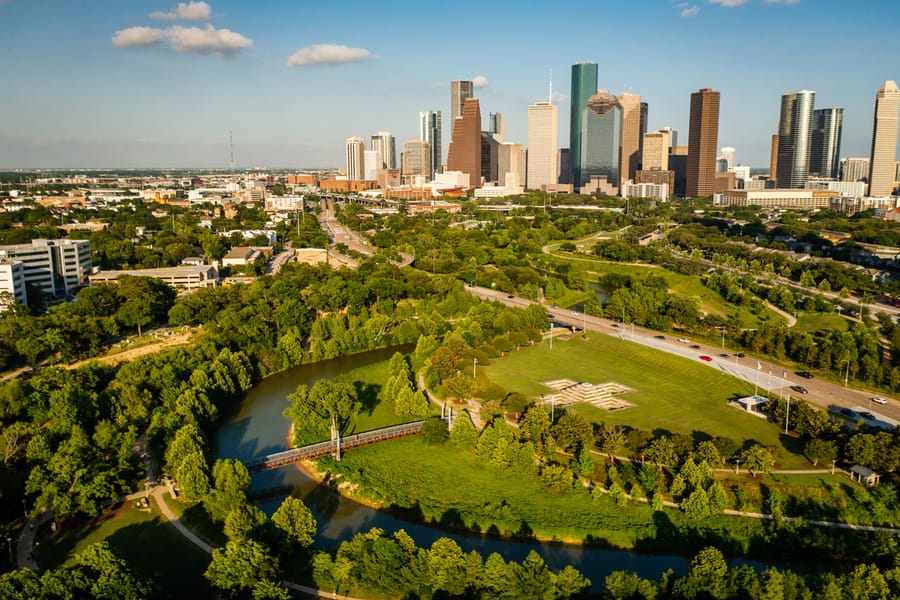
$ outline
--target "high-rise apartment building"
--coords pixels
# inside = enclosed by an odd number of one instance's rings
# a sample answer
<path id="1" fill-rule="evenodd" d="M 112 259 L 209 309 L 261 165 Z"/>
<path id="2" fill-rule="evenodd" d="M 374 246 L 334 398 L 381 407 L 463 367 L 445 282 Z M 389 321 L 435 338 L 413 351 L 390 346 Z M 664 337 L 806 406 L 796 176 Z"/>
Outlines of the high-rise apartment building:
<path id="1" fill-rule="evenodd" d="M 481 139 L 481 177 L 485 183 L 495 183 L 499 181 L 498 176 L 498 162 L 499 144 L 490 132 L 482 132 Z"/>
<path id="2" fill-rule="evenodd" d="M 792 188 L 797 189 L 804 188 L 808 177 L 812 132 L 812 122 L 815 92 L 806 90 L 784 94 L 782 98 L 779 127 L 777 174 L 778 187 L 784 189 Z"/>
<path id="3" fill-rule="evenodd" d="M 639 139 L 638 162 L 638 167 L 642 168 L 641 164 L 643 153 L 643 148 L 644 136 L 647 132 L 647 127 L 649 110 L 649 106 L 647 102 L 640 102 L 640 128 Z"/>
<path id="4" fill-rule="evenodd" d="M 419 113 L 420 140 L 428 142 L 431 154 L 430 161 L 430 171 L 428 174 L 428 179 L 433 179 L 435 173 L 440 171 L 442 167 L 442 122 L 441 111 L 425 111 Z"/>
<path id="5" fill-rule="evenodd" d="M 413 184 L 418 176 L 426 180 L 430 178 L 432 173 L 431 164 L 431 150 L 430 145 L 427 141 L 421 140 L 410 140 L 404 145 L 404 149 L 401 155 L 401 182 L 404 184 Z"/>
<path id="6" fill-rule="evenodd" d="M 395 139 L 388 131 L 379 131 L 377 134 L 371 137 L 372 149 L 378 153 L 381 163 L 378 168 L 397 169 Z"/>
<path id="7" fill-rule="evenodd" d="M 604 89 L 595 93 L 588 101 L 582 117 L 583 130 L 581 152 L 583 182 L 580 187 L 584 187 L 595 177 L 605 177 L 607 184 L 618 190 L 624 169 L 622 164 L 623 128 L 623 109 L 617 97 Z"/>
<path id="8" fill-rule="evenodd" d="M 451 109 L 450 114 L 452 127 L 456 118 L 463 116 L 464 105 L 466 100 L 473 98 L 474 92 L 474 85 L 472 81 L 456 80 L 458 81 L 451 81 Z"/>
<path id="9" fill-rule="evenodd" d="M 839 174 L 840 147 L 842 130 L 843 108 L 825 108 L 821 109 L 814 109 L 811 142 L 809 174 L 811 176 L 837 179 Z"/>
<path id="10" fill-rule="evenodd" d="M 572 65 L 571 76 L 569 158 L 571 175 L 569 181 L 577 188 L 584 184 L 582 173 L 582 163 L 581 152 L 583 133 L 583 116 L 589 99 L 598 91 L 598 65 L 593 62 L 580 62 Z"/>
<path id="11" fill-rule="evenodd" d="M 365 156 L 366 144 L 364 138 L 355 136 L 347 139 L 346 146 L 346 154 L 347 178 L 352 181 L 357 180 L 363 180 L 365 177 Z"/>
<path id="12" fill-rule="evenodd" d="M 541 189 L 541 186 L 558 184 L 559 175 L 558 136 L 558 108 L 549 101 L 535 102 L 528 107 L 528 138 L 526 187 L 532 189 Z"/>
<path id="13" fill-rule="evenodd" d="M 377 177 L 377 171 L 381 168 L 377 151 L 373 150 L 365 150 L 364 155 L 364 163 L 363 180 L 370 181 L 375 181 Z"/>
<path id="14" fill-rule="evenodd" d="M 686 195 L 694 197 L 711 195 L 715 187 L 716 159 L 718 136 L 718 124 L 720 93 L 709 88 L 705 88 L 691 94 L 688 148 L 686 182 Z"/>
<path id="15" fill-rule="evenodd" d="M 522 144 L 505 142 L 501 144 L 498 149 L 498 178 L 501 183 L 507 182 L 507 174 L 511 174 L 515 176 L 514 187 L 524 186 L 526 177 L 526 155 Z"/>
<path id="16" fill-rule="evenodd" d="M 497 143 L 502 143 L 505 141 L 506 133 L 506 119 L 502 114 L 497 112 L 498 113 L 489 113 L 488 133 L 490 134 Z"/>
<path id="17" fill-rule="evenodd" d="M 645 133 L 643 137 L 642 170 L 659 170 L 664 171 L 668 170 L 669 142 L 669 133 L 664 130 Z"/>
<path id="18" fill-rule="evenodd" d="M 869 196 L 888 196 L 893 192 L 894 170 L 896 155 L 898 128 L 898 113 L 900 113 L 900 91 L 894 81 L 885 81 L 876 94 L 876 100 L 873 129 L 869 177 Z"/>
<path id="19" fill-rule="evenodd" d="M 447 171 L 460 171 L 469 175 L 470 181 L 470 187 L 479 187 L 481 175 L 481 115 L 479 101 L 473 97 L 465 100 L 462 116 L 453 120 L 453 129 L 448 152 Z"/>
<path id="20" fill-rule="evenodd" d="M 840 180 L 846 182 L 855 182 L 863 180 L 868 180 L 870 168 L 870 161 L 868 158 L 848 157 L 840 159 Z"/>
<path id="21" fill-rule="evenodd" d="M 640 157 L 642 114 L 640 96 L 635 94 L 624 93 L 616 97 L 622 109 L 622 143 L 621 150 L 622 154 L 620 162 L 621 167 L 619 183 L 610 182 L 619 187 L 627 180 L 633 181 L 640 162 Z"/>
<path id="22" fill-rule="evenodd" d="M 45 294 L 55 297 L 75 294 L 79 288 L 87 283 L 92 264 L 90 242 L 86 240 L 72 240 L 66 239 L 54 240 L 36 239 L 27 244 L 0 246 L 0 259 L 11 259 L 22 263 L 24 283 L 39 286 Z M 14 272 L 11 276 L 18 277 Z"/>
<path id="23" fill-rule="evenodd" d="M 768 180 L 773 182 L 777 182 L 777 168 L 778 148 L 779 134 L 773 134 L 771 138 L 770 155 L 770 166 Z"/>

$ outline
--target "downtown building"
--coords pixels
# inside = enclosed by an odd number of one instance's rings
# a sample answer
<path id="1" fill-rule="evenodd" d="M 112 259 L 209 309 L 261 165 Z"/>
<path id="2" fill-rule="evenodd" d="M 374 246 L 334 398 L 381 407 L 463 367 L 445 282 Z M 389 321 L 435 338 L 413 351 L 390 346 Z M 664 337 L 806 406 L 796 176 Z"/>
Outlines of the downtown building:
<path id="1" fill-rule="evenodd" d="M 877 91 L 876 97 L 869 176 L 869 196 L 888 196 L 892 194 L 896 164 L 896 155 L 898 128 L 898 113 L 900 113 L 900 91 L 894 81 L 885 81 L 881 88 Z"/>
<path id="2" fill-rule="evenodd" d="M 584 132 L 584 114 L 588 101 L 598 91 L 598 65 L 593 62 L 580 62 L 573 65 L 571 69 L 570 120 L 569 155 L 569 182 L 577 189 L 587 182 L 582 176 L 582 147 Z"/>
<path id="3" fill-rule="evenodd" d="M 809 176 L 837 179 L 839 175 L 840 165 L 840 149 L 842 129 L 843 113 L 843 108 L 813 109 L 813 118 L 810 153 Z"/>
<path id="4" fill-rule="evenodd" d="M 74 295 L 80 288 L 88 283 L 88 277 L 92 269 L 91 249 L 89 240 L 72 240 L 66 239 L 54 240 L 36 239 L 27 244 L 0 246 L 0 258 L 21 263 L 21 277 L 15 273 L 19 267 L 10 266 L 9 278 L 12 282 L 21 281 L 23 285 L 30 284 L 39 287 L 47 296 L 58 297 Z M 12 291 L 18 300 L 25 292 Z"/>
<path id="5" fill-rule="evenodd" d="M 534 103 L 528 107 L 527 159 L 526 188 L 538 190 L 557 185 L 559 178 L 558 121 L 558 108 L 548 100 Z"/>
<path id="6" fill-rule="evenodd" d="M 813 116 L 815 91 L 802 90 L 782 95 L 778 134 L 777 157 L 777 187 L 783 189 L 804 189 L 809 172 L 812 137 Z"/>
<path id="7" fill-rule="evenodd" d="M 398 168 L 396 157 L 396 146 L 394 136 L 387 131 L 379 131 L 377 134 L 371 137 L 371 149 L 376 152 L 378 169 L 394 169 Z"/>
<path id="8" fill-rule="evenodd" d="M 716 179 L 716 162 L 718 142 L 718 126 L 720 93 L 709 88 L 705 88 L 691 94 L 685 194 L 694 197 L 711 195 L 715 191 Z"/>
<path id="9" fill-rule="evenodd" d="M 482 163 L 482 142 L 480 105 L 478 99 L 469 98 L 465 100 L 462 115 L 454 119 L 452 134 L 448 151 L 448 157 L 445 172 L 457 171 L 469 175 L 469 188 L 480 187 Z"/>
<path id="10" fill-rule="evenodd" d="M 406 142 L 403 152 L 401 154 L 401 185 L 412 185 L 420 181 L 423 183 L 432 179 L 432 173 L 431 162 L 432 154 L 430 145 L 427 141 L 419 140 L 411 140 Z"/>
<path id="11" fill-rule="evenodd" d="M 451 112 L 450 110 L 451 125 L 455 120 L 463 115 L 465 103 L 466 100 L 473 98 L 474 94 L 474 83 L 471 81 L 461 80 L 451 81 Z"/>
<path id="12" fill-rule="evenodd" d="M 419 113 L 419 130 L 420 134 L 419 139 L 428 143 L 430 147 L 430 172 L 427 177 L 433 180 L 435 172 L 440 172 L 443 166 L 442 141 L 442 122 L 441 111 L 424 111 Z"/>
<path id="13" fill-rule="evenodd" d="M 366 167 L 366 144 L 365 139 L 355 136 L 347 139 L 346 146 L 346 171 L 348 180 L 353 181 L 357 181 L 366 179 L 365 175 Z"/>

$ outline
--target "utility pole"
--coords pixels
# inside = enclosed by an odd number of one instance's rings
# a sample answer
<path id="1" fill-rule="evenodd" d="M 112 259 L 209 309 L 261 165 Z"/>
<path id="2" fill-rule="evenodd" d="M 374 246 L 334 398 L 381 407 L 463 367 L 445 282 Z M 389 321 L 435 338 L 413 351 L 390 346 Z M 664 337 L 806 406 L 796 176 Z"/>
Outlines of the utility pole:
<path id="1" fill-rule="evenodd" d="M 787 401 L 787 407 L 785 421 L 785 434 L 788 434 L 789 419 L 790 409 L 790 395 L 789 393 L 786 397 Z"/>

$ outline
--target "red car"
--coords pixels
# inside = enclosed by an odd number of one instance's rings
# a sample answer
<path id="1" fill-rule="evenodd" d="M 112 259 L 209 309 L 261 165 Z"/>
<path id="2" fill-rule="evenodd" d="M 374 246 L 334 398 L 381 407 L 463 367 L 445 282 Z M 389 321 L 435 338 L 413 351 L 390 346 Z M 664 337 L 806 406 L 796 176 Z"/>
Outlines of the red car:
<path id="1" fill-rule="evenodd" d="M 700 355 L 699 358 L 704 361 L 708 362 L 712 362 L 713 360 L 713 358 L 707 355 Z"/>

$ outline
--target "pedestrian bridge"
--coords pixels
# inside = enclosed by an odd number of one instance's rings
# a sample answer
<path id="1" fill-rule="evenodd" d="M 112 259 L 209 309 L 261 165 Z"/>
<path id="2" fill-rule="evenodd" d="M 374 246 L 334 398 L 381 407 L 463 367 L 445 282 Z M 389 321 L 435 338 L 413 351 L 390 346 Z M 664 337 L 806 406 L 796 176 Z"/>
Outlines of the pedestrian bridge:
<path id="1" fill-rule="evenodd" d="M 306 459 L 318 457 L 336 453 L 338 447 L 342 451 L 384 441 L 418 434 L 422 427 L 422 421 L 409 423 L 378 429 L 351 435 L 341 438 L 300 447 L 268 455 L 246 463 L 248 470 L 252 473 L 275 469 Z"/>

